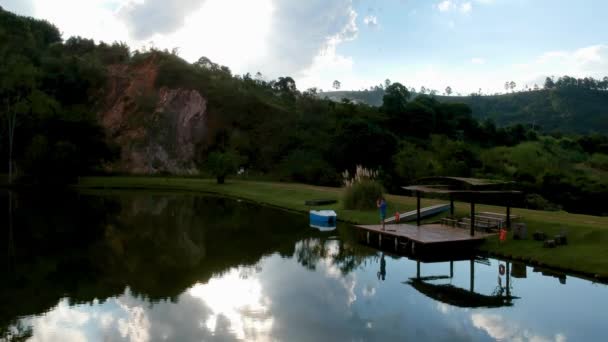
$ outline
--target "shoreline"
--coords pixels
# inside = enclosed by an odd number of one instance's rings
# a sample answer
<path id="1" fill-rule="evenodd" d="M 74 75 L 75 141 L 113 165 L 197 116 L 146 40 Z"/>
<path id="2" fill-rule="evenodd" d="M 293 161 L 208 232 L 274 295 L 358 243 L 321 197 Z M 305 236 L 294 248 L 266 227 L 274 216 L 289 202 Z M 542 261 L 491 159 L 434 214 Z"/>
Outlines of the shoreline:
<path id="1" fill-rule="evenodd" d="M 500 244 L 497 238 L 488 239 L 477 251 L 499 259 L 525 263 L 531 266 L 545 268 L 574 275 L 592 281 L 608 283 L 608 250 L 601 240 L 608 241 L 608 218 L 559 212 L 545 212 L 518 208 L 514 208 L 528 225 L 528 237 L 536 230 L 543 230 L 550 236 L 564 230 L 568 232 L 569 245 L 550 249 L 542 247 L 542 242 L 527 240 L 512 240 L 510 234 L 507 243 Z M 338 203 L 323 207 L 338 211 L 338 221 L 350 224 L 364 224 L 375 223 L 377 216 L 376 210 L 367 211 L 343 210 L 340 203 L 341 189 L 293 183 L 267 182 L 229 179 L 224 185 L 215 184 L 215 179 L 128 176 L 126 177 L 84 177 L 73 188 L 80 190 L 123 190 L 144 191 L 149 190 L 208 194 L 237 199 L 298 213 L 306 213 L 313 207 L 304 205 L 305 200 L 321 198 L 336 199 Z M 387 195 L 390 210 L 404 211 L 415 207 L 415 198 L 403 196 Z M 455 202 L 456 213 L 461 216 L 466 215 L 466 203 Z M 442 200 L 422 199 L 422 206 L 442 203 Z M 495 210 L 499 207 L 481 205 L 485 210 Z"/>

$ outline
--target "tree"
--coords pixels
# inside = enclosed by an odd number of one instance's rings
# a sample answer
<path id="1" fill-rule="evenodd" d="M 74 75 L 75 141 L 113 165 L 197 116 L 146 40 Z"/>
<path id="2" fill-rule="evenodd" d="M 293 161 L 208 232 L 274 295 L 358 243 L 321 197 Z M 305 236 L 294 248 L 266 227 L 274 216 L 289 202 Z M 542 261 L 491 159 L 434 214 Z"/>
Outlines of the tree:
<path id="1" fill-rule="evenodd" d="M 335 156 L 331 158 L 335 169 L 340 170 L 352 169 L 355 165 L 360 165 L 371 168 L 383 167 L 388 166 L 397 146 L 397 140 L 395 136 L 381 127 L 361 118 L 356 118 L 344 122 L 338 126 L 331 139 L 330 148 L 330 155 Z"/>
<path id="2" fill-rule="evenodd" d="M 224 184 L 226 176 L 234 173 L 237 171 L 238 163 L 238 159 L 236 155 L 231 152 L 213 152 L 208 155 L 207 161 L 207 167 L 210 173 L 215 176 L 218 184 Z"/>
<path id="3" fill-rule="evenodd" d="M 383 97 L 383 103 L 381 109 L 389 118 L 393 118 L 398 116 L 404 113 L 405 107 L 410 96 L 410 94 L 407 88 L 401 84 L 397 82 L 392 84 L 385 90 L 385 94 Z"/>
<path id="4" fill-rule="evenodd" d="M 538 91 L 539 89 L 539 88 L 538 84 L 534 84 L 534 89 L 533 87 L 534 91 Z"/>
<path id="5" fill-rule="evenodd" d="M 421 94 L 426 94 L 427 90 L 424 86 L 421 86 L 420 91 Z"/>
<path id="6" fill-rule="evenodd" d="M 414 145 L 406 142 L 403 142 L 400 146 L 399 150 L 393 157 L 393 161 L 395 165 L 395 172 L 405 184 L 410 184 L 416 180 L 425 176 L 434 175 L 433 168 L 432 154 L 426 151 L 419 149 Z"/>
<path id="7" fill-rule="evenodd" d="M 445 92 L 449 97 L 452 93 L 452 88 L 449 86 L 447 86 L 445 90 Z"/>
<path id="8" fill-rule="evenodd" d="M 508 92 L 510 88 L 510 83 L 507 81 L 504 86 L 505 90 Z"/>
<path id="9" fill-rule="evenodd" d="M 391 84 L 391 83 L 390 79 L 386 79 L 384 83 L 384 84 L 386 90 Z"/>
<path id="10" fill-rule="evenodd" d="M 258 84 L 262 84 L 264 81 L 262 73 L 258 71 L 255 75 L 255 79 Z"/>
<path id="11" fill-rule="evenodd" d="M 333 88 L 337 90 L 339 90 L 341 86 L 341 82 L 340 82 L 337 80 L 336 79 L 333 83 Z"/>
<path id="12" fill-rule="evenodd" d="M 2 109 L 6 118 L 9 150 L 8 151 L 8 169 L 9 175 L 8 182 L 12 185 L 13 177 L 13 153 L 15 140 L 15 136 L 18 122 L 18 117 L 28 113 L 30 104 L 29 96 L 36 87 L 38 71 L 29 61 L 19 56 L 13 56 L 0 67 L 0 95 L 4 100 Z"/>
<path id="13" fill-rule="evenodd" d="M 425 138 L 434 130 L 434 119 L 436 115 L 434 108 L 437 104 L 437 100 L 432 97 L 422 95 L 410 102 L 408 102 L 404 110 L 404 114 L 396 118 L 391 121 L 391 127 L 396 127 L 396 133 L 404 133 L 411 136 Z"/>
<path id="14" fill-rule="evenodd" d="M 516 87 L 516 83 L 513 81 L 512 80 L 509 84 L 509 86 L 512 92 L 513 92 Z"/>
<path id="15" fill-rule="evenodd" d="M 548 77 L 547 76 L 545 81 L 544 88 L 547 89 L 554 89 L 556 86 L 552 78 Z"/>
<path id="16" fill-rule="evenodd" d="M 280 77 L 276 80 L 278 81 L 273 82 L 273 89 L 280 92 L 285 93 L 295 93 L 297 90 L 295 81 L 291 77 L 287 76 L 288 77 Z"/>
<path id="17" fill-rule="evenodd" d="M 219 65 L 213 62 L 208 58 L 204 56 L 198 59 L 194 64 L 196 66 L 205 69 L 213 71 L 215 71 L 219 70 Z"/>

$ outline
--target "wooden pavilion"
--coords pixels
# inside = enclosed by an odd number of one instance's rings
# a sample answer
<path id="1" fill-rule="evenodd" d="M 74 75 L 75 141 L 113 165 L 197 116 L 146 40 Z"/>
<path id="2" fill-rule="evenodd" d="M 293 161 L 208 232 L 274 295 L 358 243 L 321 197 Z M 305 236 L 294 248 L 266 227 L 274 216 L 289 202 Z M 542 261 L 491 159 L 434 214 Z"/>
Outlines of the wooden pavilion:
<path id="1" fill-rule="evenodd" d="M 452 255 L 473 251 L 478 244 L 488 237 L 497 233 L 495 228 L 510 227 L 513 216 L 510 209 L 522 192 L 509 189 L 513 184 L 482 179 L 451 177 L 429 177 L 418 180 L 419 184 L 403 187 L 407 190 L 414 192 L 417 199 L 416 218 L 416 225 L 403 223 L 387 225 L 357 225 L 360 239 L 370 244 L 377 239 L 377 245 L 382 248 L 383 242 L 389 241 L 395 252 L 402 251 L 412 255 L 444 253 Z M 421 224 L 422 217 L 420 201 L 422 194 L 428 194 L 449 197 L 451 217 L 442 219 L 441 223 Z M 474 206 L 479 203 L 486 203 L 499 204 L 506 206 L 506 214 L 484 212 L 477 214 Z M 454 200 L 470 202 L 470 217 L 457 220 L 454 216 Z"/>
<path id="2" fill-rule="evenodd" d="M 510 229 L 513 216 L 511 214 L 511 207 L 516 200 L 521 195 L 521 191 L 511 190 L 513 182 L 503 182 L 485 179 L 453 177 L 427 177 L 416 181 L 424 185 L 414 185 L 403 187 L 404 189 L 415 193 L 417 200 L 417 226 L 421 226 L 420 207 L 421 194 L 430 194 L 448 196 L 450 201 L 450 213 L 452 218 L 454 218 L 454 200 L 458 200 L 470 203 L 470 235 L 475 237 L 476 219 L 476 214 L 475 207 L 476 203 L 484 203 L 501 204 L 506 207 L 506 212 L 503 219 L 506 223 L 506 228 Z M 485 212 L 487 221 L 493 221 L 501 222 L 500 214 Z"/>

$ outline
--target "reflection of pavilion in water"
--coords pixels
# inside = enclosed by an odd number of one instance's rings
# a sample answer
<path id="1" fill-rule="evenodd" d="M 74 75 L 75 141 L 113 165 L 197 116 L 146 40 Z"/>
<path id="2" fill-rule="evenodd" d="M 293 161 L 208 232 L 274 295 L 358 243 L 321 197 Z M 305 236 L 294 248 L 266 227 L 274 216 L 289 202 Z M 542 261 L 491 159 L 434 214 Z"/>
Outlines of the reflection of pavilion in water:
<path id="1" fill-rule="evenodd" d="M 426 296 L 443 303 L 458 307 L 471 308 L 494 308 L 513 305 L 513 299 L 519 299 L 511 293 L 512 288 L 511 277 L 510 262 L 506 262 L 505 272 L 506 281 L 503 287 L 502 279 L 499 275 L 497 287 L 490 295 L 475 292 L 475 264 L 479 263 L 491 265 L 488 259 L 474 257 L 469 259 L 470 263 L 470 284 L 468 289 L 457 287 L 451 284 L 439 283 L 435 282 L 445 280 L 452 280 L 454 277 L 454 261 L 462 261 L 468 259 L 449 260 L 449 275 L 439 275 L 421 276 L 421 263 L 427 263 L 448 262 L 446 261 L 423 261 L 417 260 L 416 277 L 411 278 L 407 283 Z"/>

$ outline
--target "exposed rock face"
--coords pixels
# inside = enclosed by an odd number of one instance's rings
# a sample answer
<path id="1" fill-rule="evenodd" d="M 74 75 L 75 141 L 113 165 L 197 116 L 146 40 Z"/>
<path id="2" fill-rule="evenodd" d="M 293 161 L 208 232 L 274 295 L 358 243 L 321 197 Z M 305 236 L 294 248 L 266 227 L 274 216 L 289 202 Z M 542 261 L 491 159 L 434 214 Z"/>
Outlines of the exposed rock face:
<path id="1" fill-rule="evenodd" d="M 109 78 L 105 101 L 99 116 L 100 121 L 105 128 L 110 139 L 121 147 L 121 156 L 119 161 L 107 166 L 110 171 L 150 174 L 165 172 L 177 174 L 191 174 L 197 172 L 195 164 L 195 147 L 207 139 L 207 102 L 198 91 L 186 89 L 154 88 L 158 70 L 154 57 L 136 66 L 116 65 L 109 68 Z"/>

